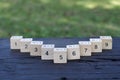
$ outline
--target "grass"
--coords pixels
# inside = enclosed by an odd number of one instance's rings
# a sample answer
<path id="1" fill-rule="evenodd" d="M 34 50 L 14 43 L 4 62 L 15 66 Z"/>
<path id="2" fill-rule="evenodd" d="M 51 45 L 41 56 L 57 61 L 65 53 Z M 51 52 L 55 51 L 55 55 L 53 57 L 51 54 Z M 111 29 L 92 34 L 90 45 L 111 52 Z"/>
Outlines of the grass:
<path id="1" fill-rule="evenodd" d="M 0 0 L 0 38 L 9 37 L 12 35 L 22 35 L 26 37 L 88 37 L 104 35 L 110 35 L 115 37 L 119 37 L 120 35 L 120 0 Z"/>

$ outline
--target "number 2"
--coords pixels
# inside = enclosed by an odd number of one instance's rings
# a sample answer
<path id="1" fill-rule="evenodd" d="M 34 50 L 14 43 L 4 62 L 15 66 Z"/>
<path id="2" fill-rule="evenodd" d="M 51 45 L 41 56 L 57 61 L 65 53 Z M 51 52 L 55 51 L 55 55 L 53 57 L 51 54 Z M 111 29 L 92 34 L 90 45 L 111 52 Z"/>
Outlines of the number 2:
<path id="1" fill-rule="evenodd" d="M 35 52 L 39 51 L 38 50 L 38 48 L 35 48 Z"/>
<path id="2" fill-rule="evenodd" d="M 48 51 L 44 54 L 48 55 Z"/>
<path id="3" fill-rule="evenodd" d="M 108 47 L 108 43 L 105 43 L 105 46 Z"/>
<path id="4" fill-rule="evenodd" d="M 25 49 L 29 48 L 28 47 L 27 43 L 26 45 L 25 43 Z"/>

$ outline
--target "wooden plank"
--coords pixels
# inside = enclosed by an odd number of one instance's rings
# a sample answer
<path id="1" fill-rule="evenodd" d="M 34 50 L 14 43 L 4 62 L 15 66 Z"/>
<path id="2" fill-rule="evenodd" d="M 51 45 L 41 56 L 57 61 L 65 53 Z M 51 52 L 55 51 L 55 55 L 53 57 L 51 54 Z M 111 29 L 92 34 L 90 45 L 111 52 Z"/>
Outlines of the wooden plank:
<path id="1" fill-rule="evenodd" d="M 80 60 L 68 61 L 68 63 L 66 64 L 53 64 L 53 61 L 43 61 L 39 58 L 41 57 L 31 57 L 29 54 L 23 53 L 22 54 L 18 51 L 11 51 L 9 47 L 9 39 L 0 39 L 0 78 L 3 80 L 41 80 L 39 79 L 46 80 L 80 80 L 78 79 L 87 80 L 119 80 L 120 78 L 120 49 L 119 51 L 120 47 L 119 42 L 120 42 L 120 38 L 114 38 L 113 41 L 113 49 L 108 51 L 104 51 L 101 53 L 91 55 L 93 56 L 87 57 L 81 57 L 81 59 Z M 57 47 L 64 47 L 68 44 L 71 44 L 78 43 L 79 40 L 89 40 L 89 38 L 60 38 L 62 39 L 54 38 L 48 38 L 50 39 L 45 38 L 42 38 L 33 40 L 43 40 L 45 44 L 46 43 L 49 43 L 56 44 Z"/>

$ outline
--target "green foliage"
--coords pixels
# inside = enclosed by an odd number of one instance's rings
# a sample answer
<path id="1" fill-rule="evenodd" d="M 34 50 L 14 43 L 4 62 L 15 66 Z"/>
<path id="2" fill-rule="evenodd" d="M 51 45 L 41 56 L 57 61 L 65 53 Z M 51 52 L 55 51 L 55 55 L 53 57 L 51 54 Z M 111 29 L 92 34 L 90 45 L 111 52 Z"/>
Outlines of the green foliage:
<path id="1" fill-rule="evenodd" d="M 22 35 L 26 37 L 87 37 L 105 35 L 110 35 L 116 37 L 120 36 L 120 0 L 0 0 L 0 37 L 9 37 L 12 35 Z"/>

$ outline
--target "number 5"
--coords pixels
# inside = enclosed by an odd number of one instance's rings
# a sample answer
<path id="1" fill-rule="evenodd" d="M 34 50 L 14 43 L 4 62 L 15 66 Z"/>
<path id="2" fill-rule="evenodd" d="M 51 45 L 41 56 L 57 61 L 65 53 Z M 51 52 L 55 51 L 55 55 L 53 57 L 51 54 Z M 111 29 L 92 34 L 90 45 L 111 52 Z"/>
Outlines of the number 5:
<path id="1" fill-rule="evenodd" d="M 59 59 L 62 60 L 63 58 L 62 54 L 61 56 L 60 54 Z"/>

